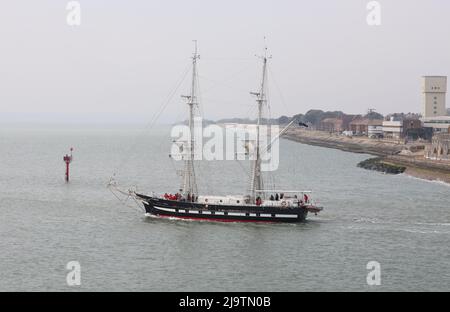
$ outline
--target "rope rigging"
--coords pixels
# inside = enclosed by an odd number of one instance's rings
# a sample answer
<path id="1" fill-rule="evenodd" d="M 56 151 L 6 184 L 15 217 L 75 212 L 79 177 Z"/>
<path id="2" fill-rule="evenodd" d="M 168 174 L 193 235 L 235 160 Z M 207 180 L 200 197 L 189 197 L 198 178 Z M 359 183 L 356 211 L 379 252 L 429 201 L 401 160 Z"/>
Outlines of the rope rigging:
<path id="1" fill-rule="evenodd" d="M 165 110 L 170 103 L 185 79 L 190 70 L 190 66 L 188 66 L 186 70 L 182 74 L 180 79 L 178 79 L 176 85 L 162 104 L 152 117 L 151 121 L 144 126 L 140 134 L 135 138 L 135 142 L 131 145 L 125 154 L 126 155 L 119 163 L 119 164 L 113 172 L 112 177 L 117 176 L 118 171 L 128 162 L 131 157 L 131 151 L 133 151 L 139 143 L 141 138 L 148 130 L 152 129 L 161 115 Z"/>

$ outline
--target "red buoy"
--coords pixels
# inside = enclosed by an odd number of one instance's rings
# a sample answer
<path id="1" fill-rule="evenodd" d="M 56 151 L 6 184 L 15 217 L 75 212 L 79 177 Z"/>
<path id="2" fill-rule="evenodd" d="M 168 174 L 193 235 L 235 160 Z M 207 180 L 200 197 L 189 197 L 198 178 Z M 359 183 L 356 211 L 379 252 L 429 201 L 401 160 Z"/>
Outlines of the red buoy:
<path id="1" fill-rule="evenodd" d="M 72 153 L 73 149 L 74 148 L 70 148 L 70 157 L 67 153 L 63 158 L 63 159 L 66 164 L 66 169 L 65 178 L 66 182 L 69 182 L 69 166 L 73 159 Z"/>

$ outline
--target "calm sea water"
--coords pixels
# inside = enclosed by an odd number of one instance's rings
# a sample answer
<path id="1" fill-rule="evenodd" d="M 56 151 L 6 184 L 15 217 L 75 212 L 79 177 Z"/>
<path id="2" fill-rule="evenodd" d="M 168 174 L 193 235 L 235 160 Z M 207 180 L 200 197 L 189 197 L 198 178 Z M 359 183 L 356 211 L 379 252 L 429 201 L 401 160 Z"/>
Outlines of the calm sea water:
<path id="1" fill-rule="evenodd" d="M 117 181 L 125 186 L 137 186 L 141 192 L 174 192 L 180 183 L 174 167 L 179 166 L 168 157 L 170 144 L 168 128 L 160 128 L 146 132 L 123 128 L 104 128 L 72 127 L 68 129 L 50 128 L 3 128 L 0 132 L 0 291 L 7 291 L 101 291 L 305 291 L 312 290 L 335 291 L 415 291 L 450 291 L 450 189 L 448 185 L 415 179 L 404 175 L 390 176 L 357 168 L 356 163 L 369 156 L 310 146 L 283 140 L 281 144 L 281 165 L 273 178 L 279 188 L 314 190 L 314 196 L 326 209 L 318 216 L 310 215 L 307 223 L 297 225 L 217 223 L 146 218 L 134 202 L 119 202 L 105 186 L 117 167 Z M 202 177 L 200 184 L 205 193 L 240 194 L 247 186 L 246 164 L 233 161 L 204 163 L 197 173 Z M 81 264 L 81 286 L 69 287 L 66 282 L 66 263 L 74 260 Z M 381 286 L 368 286 L 366 280 L 369 270 L 365 267 L 369 261 L 378 261 L 381 266 Z M 70 184 L 64 183 L 64 165 L 62 157 L 71 145 L 75 148 Z"/>

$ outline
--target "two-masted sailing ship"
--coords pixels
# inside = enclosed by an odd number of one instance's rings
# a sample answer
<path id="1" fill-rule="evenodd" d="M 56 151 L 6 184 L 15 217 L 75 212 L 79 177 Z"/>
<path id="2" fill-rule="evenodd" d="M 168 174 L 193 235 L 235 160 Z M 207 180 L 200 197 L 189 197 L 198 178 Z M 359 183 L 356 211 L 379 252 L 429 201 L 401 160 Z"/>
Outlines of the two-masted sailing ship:
<path id="1" fill-rule="evenodd" d="M 153 216 L 186 219 L 231 222 L 277 222 L 292 223 L 304 221 L 309 213 L 319 213 L 323 208 L 315 205 L 311 199 L 310 191 L 267 190 L 264 187 L 261 165 L 262 154 L 267 150 L 269 146 L 261 146 L 260 137 L 260 129 L 262 122 L 262 115 L 263 107 L 267 104 L 266 97 L 267 65 L 268 60 L 267 49 L 262 57 L 262 77 L 259 92 L 251 92 L 256 98 L 258 110 L 256 125 L 256 141 L 254 145 L 254 155 L 251 167 L 251 173 L 250 190 L 241 195 L 218 196 L 210 195 L 202 195 L 198 193 L 194 160 L 194 108 L 197 104 L 196 86 L 197 76 L 197 64 L 199 57 L 196 46 L 192 59 L 192 79 L 190 95 L 185 97 L 189 108 L 189 116 L 188 123 L 191 136 L 182 147 L 187 156 L 183 158 L 184 164 L 184 169 L 182 173 L 182 185 L 175 195 L 162 194 L 158 195 L 148 195 L 129 190 L 127 195 L 132 196 L 144 205 L 146 216 Z M 296 120 L 292 120 L 284 129 L 279 132 L 277 140 L 290 127 L 297 124 Z M 112 187 L 116 183 L 110 183 Z"/>

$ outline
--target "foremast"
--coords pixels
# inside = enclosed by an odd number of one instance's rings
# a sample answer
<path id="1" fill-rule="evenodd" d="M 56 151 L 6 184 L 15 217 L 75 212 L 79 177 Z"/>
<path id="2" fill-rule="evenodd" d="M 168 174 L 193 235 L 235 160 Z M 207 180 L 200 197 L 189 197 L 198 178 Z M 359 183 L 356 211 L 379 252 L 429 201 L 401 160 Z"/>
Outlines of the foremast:
<path id="1" fill-rule="evenodd" d="M 195 151 L 194 121 L 194 106 L 198 105 L 197 100 L 196 90 L 197 74 L 197 60 L 201 57 L 198 53 L 197 45 L 197 41 L 194 40 L 195 45 L 195 49 L 192 58 L 192 76 L 191 93 L 187 96 L 182 96 L 187 100 L 187 104 L 189 108 L 189 118 L 188 122 L 189 128 L 189 136 L 188 141 L 186 145 L 187 149 L 186 155 L 184 163 L 183 182 L 182 192 L 185 196 L 194 194 L 198 196 L 194 163 Z"/>
<path id="2" fill-rule="evenodd" d="M 253 162 L 252 168 L 251 185 L 251 199 L 254 203 L 257 197 L 265 195 L 260 193 L 260 190 L 263 190 L 263 180 L 261 172 L 261 157 L 260 134 L 260 128 L 262 120 L 262 112 L 263 108 L 266 103 L 266 93 L 265 93 L 267 74 L 267 48 L 265 48 L 264 56 L 261 57 L 263 61 L 262 78 L 259 92 L 252 92 L 251 94 L 255 95 L 257 99 L 256 100 L 258 107 L 258 111 L 256 133 L 256 143 L 255 158 Z"/>

